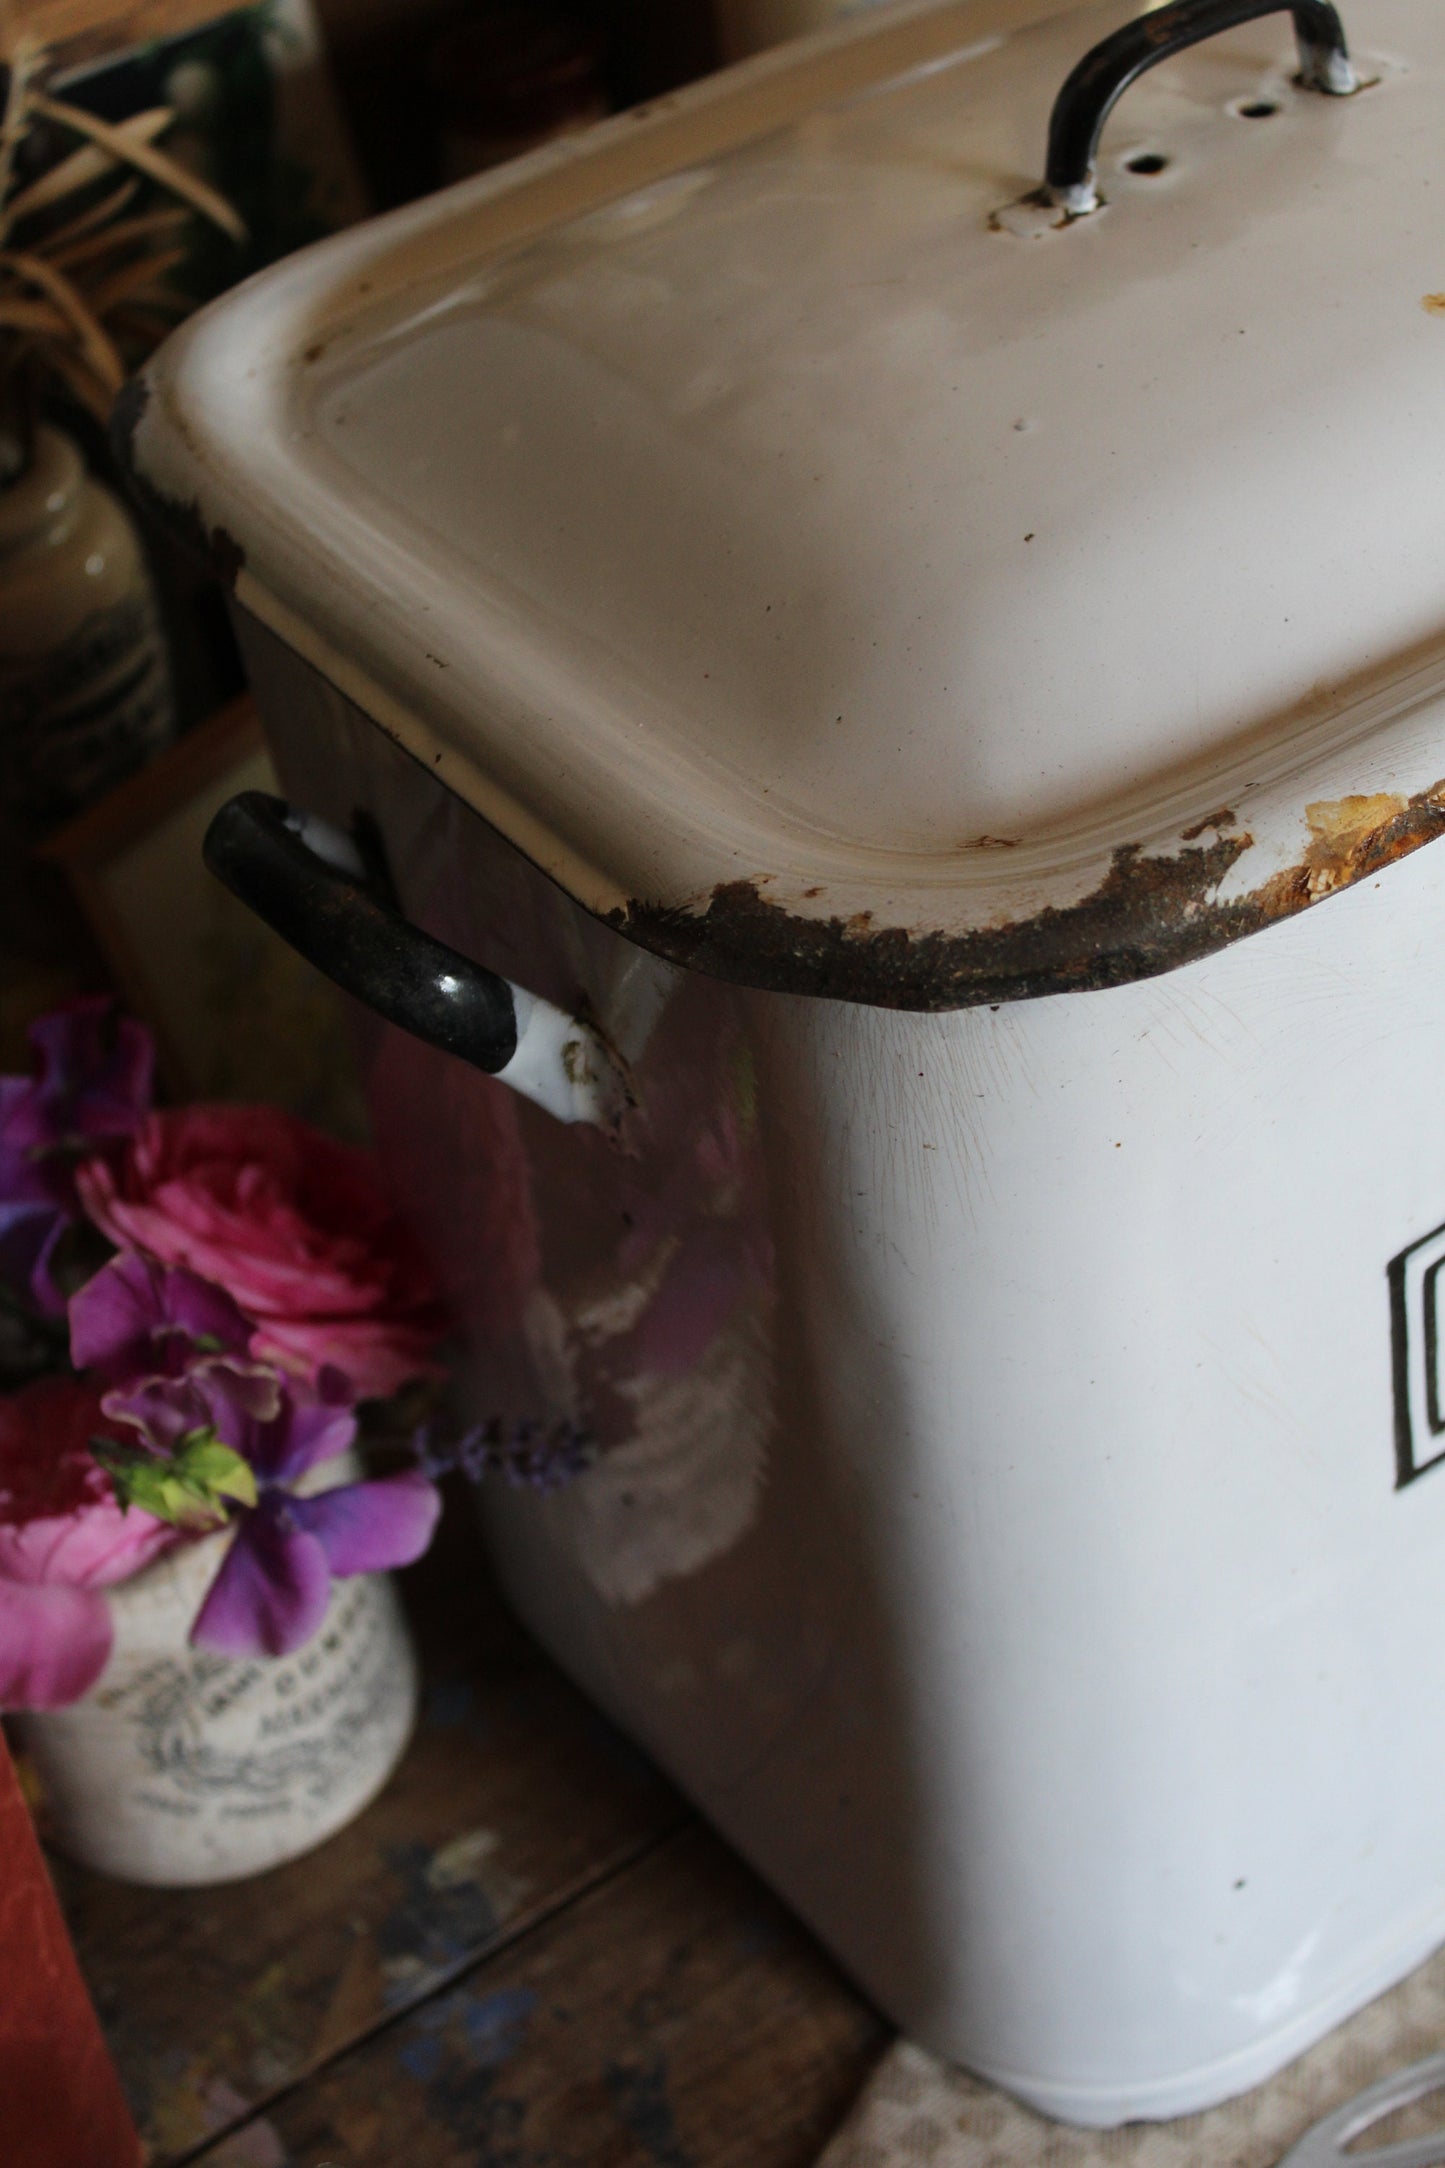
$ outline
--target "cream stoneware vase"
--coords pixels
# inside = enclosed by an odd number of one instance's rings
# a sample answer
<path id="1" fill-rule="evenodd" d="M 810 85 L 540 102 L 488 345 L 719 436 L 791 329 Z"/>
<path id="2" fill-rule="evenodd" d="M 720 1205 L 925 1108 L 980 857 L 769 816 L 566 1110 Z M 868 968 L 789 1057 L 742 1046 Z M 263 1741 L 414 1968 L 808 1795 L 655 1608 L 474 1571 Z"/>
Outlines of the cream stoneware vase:
<path id="1" fill-rule="evenodd" d="M 46 425 L 37 430 L 32 460 L 23 473 L 0 489 L 0 771 L 7 822 L 29 837 L 77 811 L 157 752 L 175 733 L 168 659 L 155 595 L 136 527 L 119 499 L 88 474 L 78 448 L 65 433 Z"/>
<path id="2" fill-rule="evenodd" d="M 192 1648 L 186 1636 L 230 1537 L 223 1533 L 169 1553 L 130 1582 L 110 1591 L 116 1642 L 106 1670 L 91 1693 L 68 1708 L 8 1718 L 40 1781 L 46 1837 L 71 1858 L 122 1880 L 158 1886 L 202 1885 L 244 1878 L 303 1854 L 346 1824 L 376 1795 L 400 1759 L 414 1723 L 417 1697 L 416 1663 L 395 1592 L 385 1574 L 337 1581 L 325 1622 L 309 1643 L 289 1658 L 238 1660 Z"/>

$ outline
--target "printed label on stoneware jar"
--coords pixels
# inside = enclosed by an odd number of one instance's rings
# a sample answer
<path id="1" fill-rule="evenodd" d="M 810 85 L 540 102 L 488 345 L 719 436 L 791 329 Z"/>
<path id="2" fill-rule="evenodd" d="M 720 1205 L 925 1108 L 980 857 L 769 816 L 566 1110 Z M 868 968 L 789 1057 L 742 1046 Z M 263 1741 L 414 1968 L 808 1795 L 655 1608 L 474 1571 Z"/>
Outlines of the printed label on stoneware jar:
<path id="1" fill-rule="evenodd" d="M 153 598 L 142 591 L 95 615 L 61 648 L 31 666 L 0 671 L 0 733 L 10 811 L 31 823 L 52 823 L 88 803 L 159 750 L 174 733 L 173 705 L 162 634 Z"/>
<path id="2" fill-rule="evenodd" d="M 408 1696 L 404 1668 L 380 1659 L 390 1622 L 365 1581 L 343 1586 L 326 1626 L 309 1646 L 285 1661 L 242 1662 L 197 1651 L 155 1658 L 95 1696 L 96 1704 L 131 1727 L 138 1760 L 151 1779 L 137 1787 L 137 1802 L 158 1811 L 193 1816 L 208 1806 L 226 1820 L 286 1815 L 330 1799 L 354 1774 L 359 1754 Z"/>
<path id="3" fill-rule="evenodd" d="M 159 1564 L 118 1594 L 116 1650 L 98 1688 L 72 1707 L 14 1719 L 40 1780 L 47 1832 L 62 1851 L 126 1880 L 175 1885 L 223 1880 L 258 1871 L 307 1850 L 356 1814 L 383 1784 L 405 1746 L 415 1708 L 416 1667 L 394 1592 L 384 1575 L 339 1582 L 324 1626 L 310 1644 L 287 1659 L 238 1660 L 190 1648 L 183 1639 L 214 1556 L 198 1575 L 185 1555 Z"/>

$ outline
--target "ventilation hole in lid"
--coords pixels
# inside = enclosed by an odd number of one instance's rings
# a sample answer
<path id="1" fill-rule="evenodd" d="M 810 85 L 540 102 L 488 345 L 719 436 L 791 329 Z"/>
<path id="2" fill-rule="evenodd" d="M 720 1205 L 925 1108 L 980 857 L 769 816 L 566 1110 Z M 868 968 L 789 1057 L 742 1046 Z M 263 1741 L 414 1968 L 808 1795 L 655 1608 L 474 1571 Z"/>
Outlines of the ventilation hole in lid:
<path id="1" fill-rule="evenodd" d="M 1125 161 L 1126 169 L 1133 174 L 1145 176 L 1155 176 L 1165 171 L 1169 163 L 1166 157 L 1156 152 L 1141 152 L 1130 156 Z"/>
<path id="2" fill-rule="evenodd" d="M 1275 116 L 1280 108 L 1275 102 L 1260 99 L 1241 103 L 1235 108 L 1240 117 L 1258 119 Z"/>

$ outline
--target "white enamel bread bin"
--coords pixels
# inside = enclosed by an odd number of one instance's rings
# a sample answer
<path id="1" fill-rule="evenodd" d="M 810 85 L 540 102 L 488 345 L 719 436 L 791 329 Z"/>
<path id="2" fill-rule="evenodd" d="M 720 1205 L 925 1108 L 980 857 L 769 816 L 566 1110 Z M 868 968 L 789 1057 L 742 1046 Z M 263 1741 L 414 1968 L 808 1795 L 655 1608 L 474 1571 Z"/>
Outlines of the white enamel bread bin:
<path id="1" fill-rule="evenodd" d="M 1244 0 L 1137 6 L 966 0 L 880 11 L 327 243 L 239 289 L 175 336 L 128 403 L 132 465 L 224 567 L 290 802 L 242 800 L 212 832 L 214 868 L 383 1017 L 367 1055 L 379 1139 L 463 1318 L 479 1407 L 590 1423 L 601 1457 L 570 1489 L 487 1499 L 497 1569 L 539 1639 L 704 1808 L 902 2027 L 1049 2113 L 1087 2124 L 1186 2112 L 1258 2082 L 1445 1938 L 1445 849 L 1445 616 L 1445 13 L 1431 0 L 1347 0 L 1270 13 Z"/>

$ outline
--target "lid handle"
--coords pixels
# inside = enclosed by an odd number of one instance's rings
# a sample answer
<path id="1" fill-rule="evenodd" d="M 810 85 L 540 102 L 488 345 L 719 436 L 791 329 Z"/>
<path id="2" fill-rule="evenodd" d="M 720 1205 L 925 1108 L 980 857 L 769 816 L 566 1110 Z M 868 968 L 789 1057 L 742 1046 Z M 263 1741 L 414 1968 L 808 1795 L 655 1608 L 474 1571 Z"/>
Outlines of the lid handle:
<path id="1" fill-rule="evenodd" d="M 1280 0 L 1175 0 L 1138 17 L 1091 49 L 1069 74 L 1056 99 L 1050 120 L 1045 186 L 1049 202 L 1076 218 L 1098 208 L 1095 171 L 1099 138 L 1108 115 L 1123 92 L 1147 69 L 1193 44 L 1263 15 L 1286 12 Z M 1300 80 L 1304 86 L 1332 96 L 1348 95 L 1359 87 L 1337 10 L 1328 0 L 1294 0 L 1291 6 L 1300 56 Z"/>

